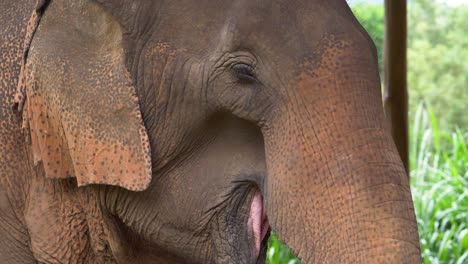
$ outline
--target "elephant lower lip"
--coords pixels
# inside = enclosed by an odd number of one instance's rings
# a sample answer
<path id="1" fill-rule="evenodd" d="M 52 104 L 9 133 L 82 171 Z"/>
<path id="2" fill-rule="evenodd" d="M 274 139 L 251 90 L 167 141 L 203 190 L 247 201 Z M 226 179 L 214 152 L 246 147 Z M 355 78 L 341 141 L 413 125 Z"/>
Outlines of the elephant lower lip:
<path id="1" fill-rule="evenodd" d="M 270 227 L 269 224 L 268 219 L 265 213 L 264 214 L 264 219 L 262 224 L 261 241 L 263 241 L 263 240 L 266 236 Z M 264 212 L 266 211 L 264 210 L 263 210 Z"/>
<path id="2" fill-rule="evenodd" d="M 269 223 L 267 218 L 262 196 L 260 192 L 256 192 L 252 201 L 248 223 L 249 228 L 253 234 L 254 241 L 255 245 L 255 258 L 257 258 L 260 252 L 261 244 L 268 232 L 269 228 Z"/>

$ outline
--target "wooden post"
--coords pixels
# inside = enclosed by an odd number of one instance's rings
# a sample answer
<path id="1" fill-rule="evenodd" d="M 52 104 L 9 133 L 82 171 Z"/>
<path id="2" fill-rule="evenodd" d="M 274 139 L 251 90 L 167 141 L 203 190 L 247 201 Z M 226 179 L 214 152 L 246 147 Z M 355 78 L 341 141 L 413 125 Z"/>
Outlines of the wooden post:
<path id="1" fill-rule="evenodd" d="M 392 135 L 407 172 L 409 174 L 408 130 L 408 107 L 406 51 L 407 47 L 407 4 L 406 0 L 385 0 L 385 31 L 384 54 L 384 105 L 386 116 L 390 123 Z"/>

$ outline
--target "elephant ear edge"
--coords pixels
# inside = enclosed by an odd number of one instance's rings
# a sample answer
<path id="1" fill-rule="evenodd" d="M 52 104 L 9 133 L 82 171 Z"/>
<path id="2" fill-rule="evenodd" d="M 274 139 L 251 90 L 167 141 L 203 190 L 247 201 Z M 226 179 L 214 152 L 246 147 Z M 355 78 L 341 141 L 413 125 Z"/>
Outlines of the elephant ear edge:
<path id="1" fill-rule="evenodd" d="M 26 99 L 26 79 L 25 70 L 28 54 L 32 40 L 41 19 L 43 13 L 49 2 L 46 0 L 37 0 L 36 5 L 32 13 L 27 25 L 25 37 L 23 43 L 23 52 L 21 60 L 21 66 L 17 89 L 14 100 L 14 109 L 17 109 L 21 113 L 25 103 Z"/>
<path id="2" fill-rule="evenodd" d="M 24 44 L 24 51 L 15 102 L 15 106 L 22 115 L 23 129 L 30 141 L 35 166 L 42 164 L 46 178 L 76 178 L 78 186 L 101 184 L 119 186 L 132 191 L 141 191 L 147 189 L 152 177 L 151 155 L 149 140 L 143 121 L 136 91 L 131 78 L 124 64 L 122 45 L 111 44 L 101 50 L 107 51 L 102 54 L 84 53 L 85 59 L 67 55 L 78 48 L 105 38 L 96 37 L 91 42 L 81 38 L 65 38 L 64 45 L 68 47 L 58 52 L 54 49 L 53 54 L 47 54 L 48 41 L 55 38 L 37 32 L 44 12 L 47 1 L 40 1 L 32 15 L 28 26 Z M 121 34 L 113 23 L 103 23 L 103 31 L 112 35 Z M 109 14 L 102 14 L 101 10 L 93 8 L 86 14 L 91 15 L 96 14 L 109 21 Z M 62 28 L 64 32 L 71 29 Z"/>

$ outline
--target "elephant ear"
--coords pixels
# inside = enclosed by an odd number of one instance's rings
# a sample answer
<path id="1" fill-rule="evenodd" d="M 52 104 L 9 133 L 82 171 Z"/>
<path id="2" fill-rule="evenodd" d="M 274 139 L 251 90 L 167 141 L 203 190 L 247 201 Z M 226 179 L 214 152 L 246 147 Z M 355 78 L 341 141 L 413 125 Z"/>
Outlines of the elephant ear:
<path id="1" fill-rule="evenodd" d="M 67 7 L 66 1 L 53 1 L 47 8 L 46 12 L 42 14 L 43 9 L 38 9 L 33 13 L 25 42 L 24 58 L 16 99 L 17 107 L 22 113 L 24 130 L 30 138 L 35 165 L 42 164 L 47 178 L 63 178 L 76 177 L 78 186 L 93 184 L 102 184 L 119 186 L 134 191 L 145 190 L 151 181 L 151 167 L 150 146 L 147 133 L 143 123 L 135 87 L 124 63 L 124 54 L 122 44 L 122 32 L 118 23 L 98 5 L 79 1 Z"/>

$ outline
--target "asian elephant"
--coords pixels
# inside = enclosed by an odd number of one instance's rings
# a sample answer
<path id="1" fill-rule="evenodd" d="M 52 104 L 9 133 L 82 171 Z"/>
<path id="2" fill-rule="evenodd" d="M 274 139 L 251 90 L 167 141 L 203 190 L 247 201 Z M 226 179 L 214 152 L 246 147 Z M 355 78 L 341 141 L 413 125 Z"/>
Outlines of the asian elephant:
<path id="1" fill-rule="evenodd" d="M 0 8 L 0 263 L 264 263 L 270 228 L 306 263 L 421 263 L 417 228 L 408 179 L 388 130 L 383 113 L 375 47 L 368 35 L 354 17 L 345 0 L 38 0 L 1 0 Z"/>

